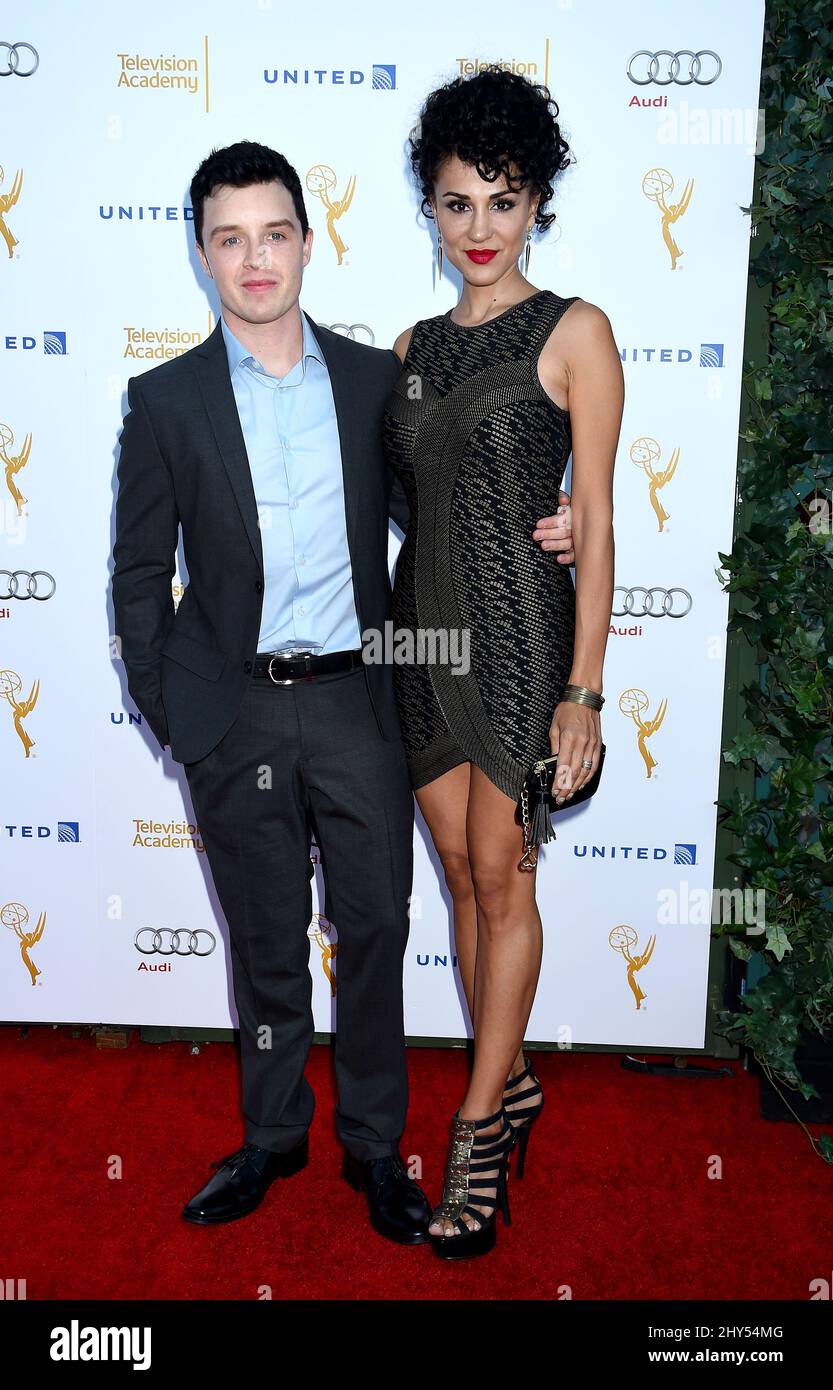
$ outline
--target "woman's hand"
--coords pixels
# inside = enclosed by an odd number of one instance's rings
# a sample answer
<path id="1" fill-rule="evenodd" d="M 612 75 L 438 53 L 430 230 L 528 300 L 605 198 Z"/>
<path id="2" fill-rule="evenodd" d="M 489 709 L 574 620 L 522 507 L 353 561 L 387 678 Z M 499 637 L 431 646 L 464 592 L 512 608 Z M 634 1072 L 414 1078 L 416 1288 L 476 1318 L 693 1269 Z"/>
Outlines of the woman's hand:
<path id="1" fill-rule="evenodd" d="M 539 519 L 532 534 L 542 550 L 560 552 L 555 556 L 561 566 L 571 566 L 575 564 L 575 552 L 573 547 L 571 501 L 570 494 L 561 489 L 559 493 L 559 503 L 556 514 Z"/>
<path id="2" fill-rule="evenodd" d="M 552 791 L 558 805 L 570 799 L 595 772 L 598 766 L 601 746 L 600 713 L 588 706 L 572 701 L 561 701 L 556 707 L 550 729 L 551 753 L 559 755 Z M 582 761 L 591 761 L 591 767 L 582 767 Z"/>

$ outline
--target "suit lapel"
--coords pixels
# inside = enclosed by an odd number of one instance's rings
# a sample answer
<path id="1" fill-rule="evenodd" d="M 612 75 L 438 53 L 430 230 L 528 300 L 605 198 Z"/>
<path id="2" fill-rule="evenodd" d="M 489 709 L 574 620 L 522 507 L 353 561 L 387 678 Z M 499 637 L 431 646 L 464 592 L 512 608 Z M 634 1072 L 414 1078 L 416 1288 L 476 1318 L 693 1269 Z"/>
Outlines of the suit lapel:
<path id="1" fill-rule="evenodd" d="M 355 576 L 357 549 L 357 525 L 360 476 L 357 470 L 357 461 L 360 457 L 356 437 L 356 414 L 352 392 L 350 371 L 345 359 L 344 347 L 346 340 L 330 330 L 317 324 L 309 315 L 305 314 L 321 348 L 330 378 L 339 435 L 348 546 Z"/>
<path id="2" fill-rule="evenodd" d="M 236 498 L 247 533 L 262 574 L 264 570 L 262 548 L 256 498 L 242 429 L 232 386 L 221 325 L 218 320 L 216 328 L 196 352 L 201 361 L 197 376 L 205 407 L 220 454 Z"/>

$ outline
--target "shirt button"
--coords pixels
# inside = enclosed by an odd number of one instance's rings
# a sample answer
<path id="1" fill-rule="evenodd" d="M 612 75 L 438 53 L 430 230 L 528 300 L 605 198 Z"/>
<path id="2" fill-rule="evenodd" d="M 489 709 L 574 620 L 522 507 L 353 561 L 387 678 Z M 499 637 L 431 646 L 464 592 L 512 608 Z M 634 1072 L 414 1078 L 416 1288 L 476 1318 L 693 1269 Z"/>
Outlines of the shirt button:
<path id="1" fill-rule="evenodd" d="M 303 615 L 305 612 L 305 608 L 304 606 L 300 606 L 298 610 L 299 613 Z"/>

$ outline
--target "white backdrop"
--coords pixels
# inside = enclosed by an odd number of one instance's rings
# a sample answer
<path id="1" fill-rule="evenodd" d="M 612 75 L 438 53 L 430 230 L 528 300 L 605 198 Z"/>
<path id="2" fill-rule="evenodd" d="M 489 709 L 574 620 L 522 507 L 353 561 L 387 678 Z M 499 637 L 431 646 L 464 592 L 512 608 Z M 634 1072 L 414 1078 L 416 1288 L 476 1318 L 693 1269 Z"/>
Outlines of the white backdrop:
<path id="1" fill-rule="evenodd" d="M 0 91 L 0 217 L 2 528 L 0 611 L 0 754 L 4 795 L 0 887 L 0 1015 L 5 1019 L 225 1026 L 234 1023 L 226 926 L 213 892 L 183 773 L 142 726 L 114 651 L 110 579 L 117 444 L 129 376 L 203 339 L 218 314 L 195 254 L 186 192 L 194 169 L 210 148 L 249 137 L 281 149 L 305 179 L 316 164 L 332 169 L 334 199 L 355 179 L 354 197 L 336 225 L 347 248 L 340 265 L 320 197 L 306 197 L 315 243 L 300 302 L 315 319 L 388 347 L 403 328 L 456 303 L 456 283 L 433 280 L 433 247 L 406 164 L 405 140 L 427 91 L 479 61 L 502 61 L 550 84 L 576 162 L 556 187 L 557 226 L 531 250 L 531 282 L 599 304 L 609 316 L 625 366 L 626 404 L 615 478 L 617 600 L 605 667 L 607 765 L 598 799 L 569 812 L 542 856 L 538 893 L 547 944 L 529 1040 L 689 1048 L 703 1046 L 712 887 L 727 601 L 714 574 L 718 551 L 731 548 L 749 232 L 764 0 L 669 7 L 655 0 L 592 0 L 511 7 L 488 0 L 461 12 L 317 3 L 313 10 L 268 3 L 53 3 L 4 22 Z M 448 909 L 427 830 L 418 818 L 412 927 L 404 974 L 408 1035 L 458 1038 L 465 1032 Z M 329 956 L 338 926 L 316 916 L 310 928 L 316 1027 L 329 1031 L 333 1012 Z M 175 598 L 188 578 L 180 557 Z"/>

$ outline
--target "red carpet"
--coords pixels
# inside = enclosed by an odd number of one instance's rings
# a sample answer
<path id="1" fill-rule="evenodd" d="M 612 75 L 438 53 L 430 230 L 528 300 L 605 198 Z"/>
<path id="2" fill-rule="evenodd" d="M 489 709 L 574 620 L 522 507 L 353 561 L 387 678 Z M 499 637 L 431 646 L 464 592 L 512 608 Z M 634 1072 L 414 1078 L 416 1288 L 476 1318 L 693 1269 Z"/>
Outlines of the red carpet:
<path id="1" fill-rule="evenodd" d="M 660 1078 L 627 1072 L 615 1054 L 535 1054 L 548 1104 L 530 1139 L 527 1174 L 510 1185 L 513 1225 L 499 1228 L 497 1249 L 487 1257 L 455 1266 L 438 1261 L 429 1247 L 399 1248 L 378 1237 L 367 1224 L 365 1201 L 341 1180 L 332 1120 L 331 1050 L 313 1047 L 307 1073 L 317 1097 L 309 1167 L 291 1180 L 275 1183 L 256 1214 L 216 1229 L 189 1226 L 178 1216 L 182 1205 L 210 1175 L 209 1162 L 235 1149 L 242 1140 L 235 1050 L 228 1044 L 212 1044 L 193 1057 L 185 1043 L 149 1045 L 134 1030 L 128 1050 L 102 1051 L 88 1035 L 73 1040 L 66 1029 L 0 1027 L 0 1081 L 5 1149 L 0 1207 L 0 1277 L 26 1280 L 28 1300 L 114 1298 L 182 1300 L 257 1299 L 266 1284 L 275 1298 L 356 1299 L 554 1298 L 599 1299 L 807 1299 L 810 1280 L 831 1277 L 830 1219 L 833 1171 L 813 1153 L 800 1128 L 759 1119 L 757 1082 L 736 1063 L 723 1079 Z M 467 1061 L 462 1051 L 410 1049 L 411 1108 L 401 1153 L 423 1155 L 423 1183 L 432 1202 L 439 1199 L 449 1118 L 462 1096 Z M 114 1154 L 122 1160 L 122 1179 L 107 1178 Z M 722 1162 L 722 1179 L 708 1178 L 715 1154 Z"/>

